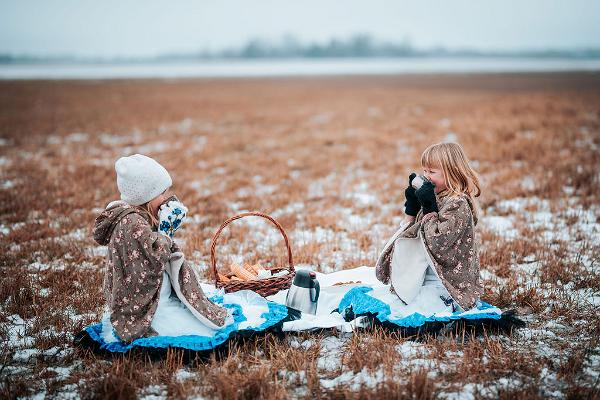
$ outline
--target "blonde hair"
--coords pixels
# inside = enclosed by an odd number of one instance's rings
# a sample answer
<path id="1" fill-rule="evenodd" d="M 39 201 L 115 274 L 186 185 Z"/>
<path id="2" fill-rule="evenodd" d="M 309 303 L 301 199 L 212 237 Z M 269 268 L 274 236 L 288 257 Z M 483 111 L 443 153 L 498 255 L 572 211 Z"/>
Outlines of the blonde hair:
<path id="1" fill-rule="evenodd" d="M 135 206 L 138 210 L 145 214 L 149 216 L 151 226 L 154 227 L 158 227 L 159 223 L 159 221 L 157 217 L 153 214 L 150 208 L 150 202 L 141 205 Z"/>
<path id="2" fill-rule="evenodd" d="M 469 198 L 475 221 L 477 220 L 477 213 L 474 198 L 480 196 L 481 190 L 479 176 L 470 165 L 467 157 L 461 145 L 457 143 L 449 142 L 442 142 L 428 147 L 423 153 L 421 157 L 421 163 L 423 167 L 438 168 L 442 169 L 444 175 L 446 190 L 440 193 L 441 197 L 464 194 Z"/>

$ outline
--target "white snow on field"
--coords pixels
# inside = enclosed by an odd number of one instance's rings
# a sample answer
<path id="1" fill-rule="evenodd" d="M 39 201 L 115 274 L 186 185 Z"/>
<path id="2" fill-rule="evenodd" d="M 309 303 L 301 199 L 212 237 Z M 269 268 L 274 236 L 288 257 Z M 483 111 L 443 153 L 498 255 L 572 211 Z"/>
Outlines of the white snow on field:
<path id="1" fill-rule="evenodd" d="M 85 250 L 86 254 L 87 254 L 93 257 L 106 257 L 106 256 L 108 252 L 108 248 L 105 246 L 96 246 L 94 247 L 87 247 Z"/>
<path id="2" fill-rule="evenodd" d="M 341 215 L 341 219 L 339 223 L 342 227 L 349 231 L 364 231 L 371 224 L 373 219 L 372 215 L 356 214 L 353 209 L 349 208 L 338 208 Z"/>
<path id="3" fill-rule="evenodd" d="M 492 231 L 497 234 L 504 237 L 513 239 L 518 237 L 519 233 L 518 229 L 515 229 L 513 225 L 514 223 L 512 218 L 504 216 L 498 216 L 490 215 L 488 216 L 484 216 L 481 220 L 481 225 Z"/>
<path id="4" fill-rule="evenodd" d="M 16 361 L 25 363 L 30 362 L 35 362 L 36 358 L 40 357 L 45 358 L 49 358 L 56 359 L 60 356 L 63 357 L 73 352 L 73 349 L 64 349 L 56 346 L 46 350 L 41 350 L 37 348 L 27 348 L 16 350 L 13 356 L 13 360 Z"/>
<path id="5" fill-rule="evenodd" d="M 448 400 L 473 400 L 481 398 L 497 398 L 500 391 L 516 390 L 522 387 L 523 382 L 517 378 L 500 378 L 495 381 L 486 384 L 480 383 L 467 383 L 462 386 L 462 390 L 455 392 L 444 392 L 440 393 L 439 397 Z"/>
<path id="6" fill-rule="evenodd" d="M 516 274 L 516 278 L 519 283 L 523 285 L 531 284 L 540 282 L 539 273 L 542 267 L 541 263 L 534 261 L 530 262 L 526 262 L 522 263 L 512 264 L 511 268 Z"/>
<path id="7" fill-rule="evenodd" d="M 345 197 L 353 200 L 355 207 L 360 208 L 364 208 L 369 206 L 376 205 L 380 204 L 379 200 L 375 193 L 369 190 L 369 184 L 363 180 L 354 186 L 353 190 L 346 193 Z"/>
<path id="8" fill-rule="evenodd" d="M 294 215 L 298 215 L 300 218 L 302 215 L 301 211 L 306 208 L 305 202 L 293 202 L 288 204 L 284 207 L 276 210 L 271 213 L 271 217 L 277 218 L 283 215 L 291 214 Z"/>
<path id="9" fill-rule="evenodd" d="M 206 185 L 203 181 L 195 180 L 197 181 L 192 181 L 188 183 L 188 186 L 193 189 L 199 194 L 202 196 L 208 196 L 212 194 L 212 190 L 206 186 Z"/>
<path id="10" fill-rule="evenodd" d="M 132 139 L 130 136 L 124 135 L 115 135 L 107 133 L 104 133 L 99 135 L 100 142 L 103 144 L 111 146 L 117 146 L 129 141 Z"/>
<path id="11" fill-rule="evenodd" d="M 458 135 L 454 132 L 448 132 L 445 137 L 444 140 L 446 141 L 453 142 L 457 142 L 458 140 Z"/>
<path id="12" fill-rule="evenodd" d="M 429 351 L 426 346 L 420 343 L 412 341 L 406 341 L 396 347 L 396 350 L 402 357 L 404 359 L 412 358 L 416 356 L 423 356 L 428 355 Z"/>
<path id="13" fill-rule="evenodd" d="M 193 378 L 197 376 L 197 374 L 193 372 L 192 372 L 185 368 L 180 368 L 182 369 L 177 370 L 174 375 L 176 380 L 180 382 L 184 382 L 185 381 Z"/>
<path id="14" fill-rule="evenodd" d="M 84 142 L 88 140 L 89 134 L 85 133 L 76 132 L 66 136 L 65 140 L 68 142 Z"/>
<path id="15" fill-rule="evenodd" d="M 321 342 L 320 356 L 317 360 L 317 366 L 320 370 L 333 371 L 341 370 L 342 366 L 342 355 L 343 347 L 347 341 L 334 336 L 330 336 L 323 339 Z"/>
<path id="16" fill-rule="evenodd" d="M 496 233 L 509 239 L 518 239 L 520 234 L 516 228 L 518 220 L 522 226 L 541 231 L 541 238 L 549 242 L 556 241 L 572 241 L 577 233 L 582 234 L 593 243 L 600 243 L 600 225 L 597 221 L 600 216 L 600 207 L 596 205 L 589 208 L 585 208 L 579 204 L 576 198 L 571 198 L 565 201 L 558 202 L 559 206 L 558 210 L 553 209 L 549 200 L 531 197 L 498 201 L 494 206 L 489 208 L 482 218 L 482 226 L 486 227 Z M 498 211 L 503 215 L 494 215 Z"/>
<path id="17" fill-rule="evenodd" d="M 174 132 L 184 135 L 188 135 L 192 132 L 193 128 L 202 128 L 206 131 L 207 124 L 201 124 L 197 123 L 194 119 L 190 118 L 186 118 L 182 120 L 177 122 L 162 124 L 158 129 L 159 134 L 168 134 Z"/>
<path id="18" fill-rule="evenodd" d="M 270 185 L 264 184 L 259 186 L 255 189 L 254 194 L 258 196 L 267 196 L 277 191 L 278 187 L 277 185 Z"/>
<path id="19" fill-rule="evenodd" d="M 34 341 L 32 337 L 27 335 L 26 328 L 26 321 L 22 319 L 19 315 L 13 314 L 7 318 L 7 336 L 8 340 L 7 345 L 11 348 L 16 348 L 29 347 L 33 345 Z"/>
<path id="20" fill-rule="evenodd" d="M 331 229 L 317 227 L 313 229 L 307 229 L 293 230 L 292 237 L 295 244 L 300 245 L 312 242 L 321 243 L 332 241 L 339 234 Z"/>
<path id="21" fill-rule="evenodd" d="M 590 305 L 594 307 L 600 307 L 600 296 L 597 289 L 587 288 L 583 288 L 585 289 L 579 289 L 577 292 L 578 298 Z"/>
<path id="22" fill-rule="evenodd" d="M 384 372 L 380 369 L 373 372 L 369 372 L 366 367 L 356 374 L 354 372 L 350 371 L 345 372 L 338 376 L 332 379 L 328 379 L 324 378 L 320 379 L 320 385 L 327 389 L 332 389 L 338 387 L 347 387 L 355 391 L 359 390 L 361 386 L 372 388 L 376 387 L 378 383 L 382 382 L 384 379 Z"/>
<path id="23" fill-rule="evenodd" d="M 165 152 L 175 147 L 172 142 L 158 141 L 160 142 L 148 143 L 141 145 L 132 146 L 128 146 L 122 149 L 121 153 L 124 155 L 128 155 L 132 154 L 137 153 L 148 155 Z"/>
<path id="24" fill-rule="evenodd" d="M 311 182 L 308 187 L 307 194 L 307 199 L 316 199 L 324 197 L 326 194 L 325 190 L 327 186 L 335 182 L 337 178 L 337 174 L 331 173 L 325 177 Z"/>
<path id="25" fill-rule="evenodd" d="M 311 117 L 310 119 L 310 123 L 316 125 L 320 125 L 325 124 L 331 121 L 333 116 L 333 113 L 329 112 L 322 112 Z"/>
<path id="26" fill-rule="evenodd" d="M 589 376 L 596 382 L 600 379 L 600 346 L 596 346 L 596 347 L 589 355 L 586 359 L 585 363 L 584 372 Z"/>
<path id="27" fill-rule="evenodd" d="M 166 385 L 150 385 L 145 388 L 138 393 L 138 399 L 142 400 L 166 400 L 168 397 L 168 393 Z"/>

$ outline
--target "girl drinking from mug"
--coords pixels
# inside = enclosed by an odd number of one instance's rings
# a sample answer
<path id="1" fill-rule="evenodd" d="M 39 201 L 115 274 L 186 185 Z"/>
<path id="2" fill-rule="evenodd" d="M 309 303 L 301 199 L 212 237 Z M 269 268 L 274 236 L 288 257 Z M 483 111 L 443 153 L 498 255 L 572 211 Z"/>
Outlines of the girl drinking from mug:
<path id="1" fill-rule="evenodd" d="M 479 278 L 479 258 L 475 235 L 475 228 L 478 219 L 474 199 L 481 194 L 478 176 L 472 168 L 461 146 L 456 143 L 439 143 L 428 147 L 423 153 L 421 159 L 424 180 L 413 173 L 409 177 L 409 184 L 405 191 L 405 210 L 407 221 L 385 246 L 376 264 L 376 275 L 379 280 L 390 285 L 390 289 L 406 304 L 418 304 L 432 313 L 444 311 L 461 312 L 474 307 L 478 301 L 482 291 Z"/>
<path id="2" fill-rule="evenodd" d="M 105 310 L 103 321 L 103 334 L 107 342 L 118 340 L 128 342 L 141 337 L 170 334 L 174 326 L 183 322 L 195 335 L 222 328 L 228 319 L 227 309 L 211 302 L 205 295 L 196 278 L 195 274 L 172 239 L 173 232 L 179 227 L 186 208 L 173 196 L 169 197 L 168 191 L 173 181 L 165 168 L 153 159 L 143 155 L 137 154 L 127 157 L 122 157 L 114 164 L 117 175 L 117 185 L 121 195 L 121 201 L 112 201 L 96 219 L 94 229 L 94 238 L 99 244 L 108 246 L 104 284 Z M 173 212 L 165 216 L 164 210 Z M 176 296 L 171 296 L 172 290 Z"/>

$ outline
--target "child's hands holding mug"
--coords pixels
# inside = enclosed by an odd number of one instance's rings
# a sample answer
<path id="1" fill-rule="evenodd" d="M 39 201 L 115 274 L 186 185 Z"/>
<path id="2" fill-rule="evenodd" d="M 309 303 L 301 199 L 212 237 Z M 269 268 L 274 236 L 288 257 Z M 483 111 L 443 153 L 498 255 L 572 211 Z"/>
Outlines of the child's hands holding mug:
<path id="1" fill-rule="evenodd" d="M 409 177 L 409 185 L 405 190 L 405 194 L 406 200 L 404 204 L 405 206 L 405 214 L 412 216 L 416 216 L 421 208 L 421 205 L 417 197 L 415 188 L 413 186 L 413 180 L 416 176 L 416 173 L 411 173 Z"/>
<path id="2" fill-rule="evenodd" d="M 172 238 L 176 230 L 180 228 L 187 215 L 188 209 L 174 196 L 172 196 L 164 202 L 159 208 L 159 225 L 158 229 L 160 233 Z"/>
<path id="3" fill-rule="evenodd" d="M 431 181 L 425 180 L 419 189 L 415 191 L 416 196 L 419 202 L 423 208 L 423 215 L 426 215 L 432 212 L 439 212 L 438 208 L 435 193 L 435 186 Z"/>

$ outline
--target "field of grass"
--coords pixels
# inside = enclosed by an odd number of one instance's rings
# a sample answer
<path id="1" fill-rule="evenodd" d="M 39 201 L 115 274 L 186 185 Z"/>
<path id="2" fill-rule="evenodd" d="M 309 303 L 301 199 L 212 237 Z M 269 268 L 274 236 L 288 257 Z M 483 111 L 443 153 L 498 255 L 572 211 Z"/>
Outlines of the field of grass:
<path id="1" fill-rule="evenodd" d="M 335 398 L 600 398 L 600 74 L 565 74 L 308 78 L 220 80 L 0 82 L 0 398 L 32 397 L 75 398 Z M 484 300 L 504 309 L 516 309 L 528 325 L 508 335 L 456 336 L 405 338 L 376 328 L 351 335 L 334 332 L 264 337 L 231 346 L 225 357 L 185 363 L 177 351 L 158 361 L 139 355 L 105 358 L 73 347 L 73 335 L 99 319 L 103 306 L 102 287 L 104 251 L 90 237 L 94 218 L 108 202 L 118 197 L 113 162 L 120 156 L 139 152 L 156 158 L 172 173 L 174 191 L 190 210 L 190 217 L 178 235 L 185 254 L 206 280 L 210 282 L 209 251 L 212 236 L 224 219 L 244 210 L 259 210 L 275 216 L 289 233 L 296 262 L 324 272 L 373 264 L 381 247 L 403 218 L 403 192 L 409 172 L 420 170 L 420 154 L 426 146 L 444 140 L 460 141 L 481 176 L 483 187 L 479 232 Z M 220 266 L 237 259 L 279 263 L 285 258 L 280 238 L 266 222 L 250 219 L 234 224 L 223 236 L 218 248 Z"/>

